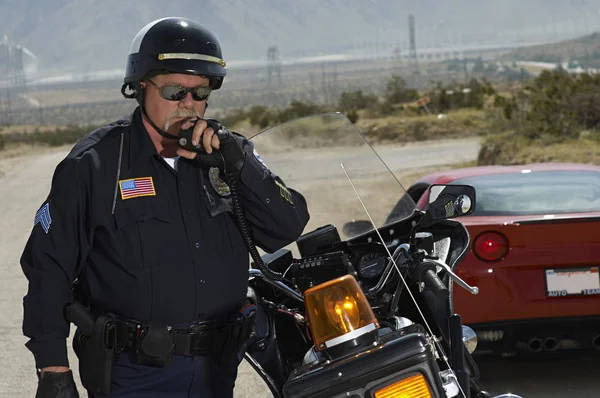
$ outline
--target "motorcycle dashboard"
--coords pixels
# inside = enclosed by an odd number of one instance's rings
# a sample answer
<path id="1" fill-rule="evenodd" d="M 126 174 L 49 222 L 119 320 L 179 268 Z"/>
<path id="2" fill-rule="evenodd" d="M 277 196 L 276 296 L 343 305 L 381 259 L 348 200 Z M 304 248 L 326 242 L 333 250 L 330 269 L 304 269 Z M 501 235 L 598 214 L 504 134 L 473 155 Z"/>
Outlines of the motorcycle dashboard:
<path id="1" fill-rule="evenodd" d="M 329 250 L 324 250 L 295 261 L 290 271 L 294 278 L 296 287 L 302 292 L 310 287 L 347 274 L 353 274 L 364 284 L 370 286 L 377 284 L 384 272 L 390 260 L 390 254 L 403 240 L 396 239 L 386 243 L 387 248 L 379 242 L 368 242 L 349 245 L 345 242 L 335 245 Z"/>
<path id="2" fill-rule="evenodd" d="M 347 274 L 353 274 L 366 285 L 373 286 L 380 280 L 390 260 L 390 253 L 393 253 L 397 246 L 408 241 L 412 225 L 409 220 L 403 220 L 352 238 L 347 240 L 341 240 L 336 227 L 332 225 L 326 225 L 304 235 L 299 239 L 298 244 L 302 257 L 294 262 L 290 270 L 297 288 L 302 292 L 310 287 Z M 386 246 L 380 242 L 382 237 Z"/>
<path id="3" fill-rule="evenodd" d="M 350 273 L 355 276 L 366 286 L 376 286 L 390 262 L 390 256 L 400 244 L 409 242 L 413 223 L 421 216 L 416 212 L 409 218 L 389 224 L 379 228 L 346 240 L 341 239 L 336 227 L 332 225 L 325 225 L 303 236 L 299 248 L 305 252 L 299 260 L 295 260 L 290 270 L 295 281 L 294 285 L 302 292 L 310 287 Z M 448 248 L 439 253 L 439 244 L 445 235 L 438 230 L 433 237 L 436 247 L 435 251 L 445 259 L 447 254 Z M 386 244 L 381 243 L 382 239 Z"/>
<path id="4" fill-rule="evenodd" d="M 383 273 L 389 260 L 389 256 L 387 250 L 381 243 L 372 242 L 370 243 L 356 245 L 350 248 L 354 254 L 353 258 L 354 258 L 353 266 L 359 278 L 367 284 L 376 283 Z"/>

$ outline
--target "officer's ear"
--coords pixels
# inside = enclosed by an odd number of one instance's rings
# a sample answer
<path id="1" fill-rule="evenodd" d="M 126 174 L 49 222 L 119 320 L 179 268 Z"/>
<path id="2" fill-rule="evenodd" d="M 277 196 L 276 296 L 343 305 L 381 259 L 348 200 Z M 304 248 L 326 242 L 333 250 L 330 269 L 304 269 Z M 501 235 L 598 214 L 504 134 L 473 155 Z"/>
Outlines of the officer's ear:
<path id="1" fill-rule="evenodd" d="M 145 91 L 147 87 L 147 83 L 144 81 L 139 81 L 132 84 L 135 97 L 138 103 L 139 104 L 143 106 L 145 105 Z"/>

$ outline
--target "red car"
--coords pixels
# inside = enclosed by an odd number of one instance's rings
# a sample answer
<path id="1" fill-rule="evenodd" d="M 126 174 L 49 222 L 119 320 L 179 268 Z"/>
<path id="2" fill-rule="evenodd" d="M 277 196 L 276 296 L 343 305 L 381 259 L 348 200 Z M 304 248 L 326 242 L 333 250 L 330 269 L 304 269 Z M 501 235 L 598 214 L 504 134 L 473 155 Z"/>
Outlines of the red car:
<path id="1" fill-rule="evenodd" d="M 600 167 L 591 165 L 546 163 L 514 166 L 496 166 L 465 168 L 434 173 L 420 179 L 407 190 L 421 211 L 426 208 L 428 201 L 428 187 L 432 184 L 469 184 L 476 188 L 476 210 L 470 215 L 460 218 L 471 235 L 471 249 L 457 268 L 457 274 L 472 286 L 479 286 L 479 295 L 472 295 L 460 287 L 454 289 L 455 311 L 462 316 L 463 323 L 476 331 L 479 341 L 477 352 L 515 353 L 524 349 L 535 352 L 560 349 L 600 347 Z"/>

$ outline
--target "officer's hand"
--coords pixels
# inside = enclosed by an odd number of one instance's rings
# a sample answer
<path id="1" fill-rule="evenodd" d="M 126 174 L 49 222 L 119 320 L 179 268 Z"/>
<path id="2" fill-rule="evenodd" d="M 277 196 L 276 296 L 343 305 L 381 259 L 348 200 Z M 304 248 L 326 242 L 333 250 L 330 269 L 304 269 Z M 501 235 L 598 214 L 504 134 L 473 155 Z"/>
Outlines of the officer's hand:
<path id="1" fill-rule="evenodd" d="M 73 378 L 72 370 L 68 370 L 67 372 L 52 372 L 46 371 L 39 377 L 38 386 L 35 398 L 80 398 Z"/>
<path id="2" fill-rule="evenodd" d="M 182 124 L 181 129 L 186 130 L 193 126 L 195 124 L 192 134 L 192 145 L 197 146 L 200 142 L 204 149 L 208 154 L 212 153 L 213 148 L 220 149 L 220 141 L 218 137 L 215 133 L 215 126 L 209 125 L 209 120 L 200 118 L 193 118 Z M 195 156 L 195 152 L 183 150 L 187 158 L 192 158 Z M 179 156 L 184 156 L 183 154 Z"/>
<path id="3" fill-rule="evenodd" d="M 234 135 L 217 121 L 213 119 L 199 119 L 194 128 L 192 135 L 192 144 L 196 145 L 201 142 L 207 154 L 193 152 L 180 148 L 178 149 L 177 154 L 188 159 L 196 159 L 200 162 L 210 167 L 217 167 L 227 175 L 238 176 L 245 161 L 245 155 L 238 141 Z M 193 121 L 183 123 L 182 129 L 187 129 L 191 127 Z M 213 154 L 213 148 L 218 149 L 220 153 Z"/>

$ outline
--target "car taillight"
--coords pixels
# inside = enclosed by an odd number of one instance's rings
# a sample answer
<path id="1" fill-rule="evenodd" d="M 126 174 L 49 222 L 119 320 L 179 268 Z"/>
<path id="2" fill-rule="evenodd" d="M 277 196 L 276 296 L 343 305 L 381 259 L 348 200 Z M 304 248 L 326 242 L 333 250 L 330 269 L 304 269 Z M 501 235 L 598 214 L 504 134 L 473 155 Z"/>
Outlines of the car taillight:
<path id="1" fill-rule="evenodd" d="M 509 247 L 507 239 L 502 235 L 496 232 L 484 232 L 475 239 L 473 246 L 473 251 L 478 258 L 485 261 L 494 261 L 502 259 L 507 254 Z"/>

